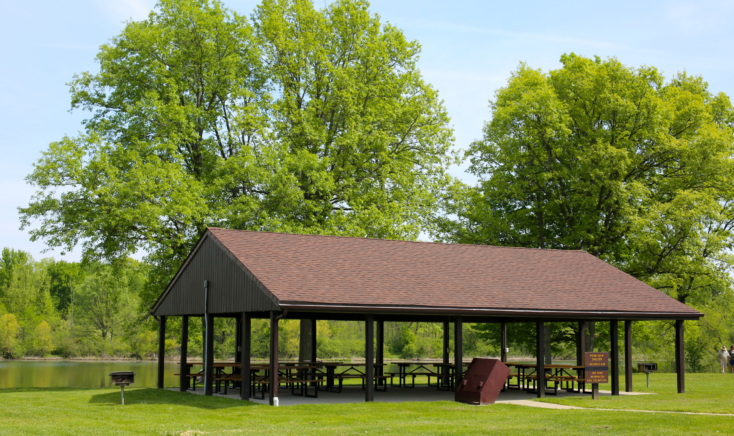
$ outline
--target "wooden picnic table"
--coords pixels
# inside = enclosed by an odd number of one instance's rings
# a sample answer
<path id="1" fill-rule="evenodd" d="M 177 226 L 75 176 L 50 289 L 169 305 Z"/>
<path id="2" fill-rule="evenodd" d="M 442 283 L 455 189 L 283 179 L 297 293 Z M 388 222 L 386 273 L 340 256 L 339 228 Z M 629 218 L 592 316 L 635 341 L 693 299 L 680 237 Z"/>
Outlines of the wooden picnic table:
<path id="1" fill-rule="evenodd" d="M 334 382 L 338 375 L 346 375 L 350 371 L 355 371 L 357 375 L 366 376 L 364 372 L 360 371 L 357 367 L 365 367 L 367 363 L 353 363 L 331 362 L 322 362 L 319 364 L 326 368 L 326 381 L 327 385 L 326 390 L 333 391 L 335 383 Z M 347 369 L 337 374 L 336 369 L 340 367 L 346 367 Z M 386 366 L 386 364 L 374 364 L 374 368 L 380 368 Z"/>
<path id="2" fill-rule="evenodd" d="M 438 363 L 430 363 L 434 366 L 438 368 L 441 376 L 439 379 L 439 383 L 437 389 L 442 390 L 453 390 L 453 387 L 451 381 L 455 375 L 456 364 L 452 363 L 436 362 Z M 462 362 L 462 376 L 464 372 L 463 367 L 468 367 L 470 364 L 470 362 Z"/>
<path id="3" fill-rule="evenodd" d="M 565 380 L 567 391 L 575 391 L 572 385 L 569 388 L 569 382 L 575 381 L 579 382 L 578 391 L 585 390 L 585 384 L 584 379 L 585 367 L 576 365 L 566 364 L 546 364 L 543 369 L 551 374 L 547 378 L 557 384 L 555 388 L 557 390 L 558 381 L 562 384 Z M 537 371 L 537 364 L 533 363 L 508 363 L 505 365 L 517 367 L 518 371 L 517 375 L 518 379 L 517 389 L 526 384 L 525 388 L 529 393 L 531 391 L 528 377 L 533 376 Z M 567 371 L 570 370 L 575 370 L 577 374 L 574 376 Z M 533 369 L 531 373 L 526 373 L 525 369 Z"/>

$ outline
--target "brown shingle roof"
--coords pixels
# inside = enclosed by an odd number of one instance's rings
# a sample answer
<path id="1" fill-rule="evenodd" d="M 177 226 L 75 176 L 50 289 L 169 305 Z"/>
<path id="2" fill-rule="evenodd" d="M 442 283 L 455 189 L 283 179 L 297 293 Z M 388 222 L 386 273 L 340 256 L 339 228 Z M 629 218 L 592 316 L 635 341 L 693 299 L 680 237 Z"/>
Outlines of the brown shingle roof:
<path id="1" fill-rule="evenodd" d="M 243 231 L 209 228 L 210 232 L 272 292 L 281 304 L 305 303 L 326 305 L 407 306 L 484 309 L 507 309 L 549 311 L 644 312 L 701 316 L 698 312 L 595 257 L 583 251 L 547 250 L 504 247 L 413 242 L 356 238 Z"/>

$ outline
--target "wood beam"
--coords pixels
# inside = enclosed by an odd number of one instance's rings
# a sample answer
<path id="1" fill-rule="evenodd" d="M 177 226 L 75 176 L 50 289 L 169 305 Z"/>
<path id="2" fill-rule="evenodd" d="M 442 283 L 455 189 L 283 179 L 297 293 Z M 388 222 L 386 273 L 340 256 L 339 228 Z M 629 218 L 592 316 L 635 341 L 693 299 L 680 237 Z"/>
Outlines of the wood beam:
<path id="1" fill-rule="evenodd" d="M 546 389 L 545 370 L 544 348 L 545 340 L 545 331 L 544 324 L 541 320 L 536 323 L 536 364 L 537 384 L 537 398 L 544 398 Z"/>
<path id="2" fill-rule="evenodd" d="M 507 323 L 502 321 L 500 325 L 501 343 L 501 361 L 507 363 L 507 349 L 508 345 L 507 336 Z"/>
<path id="3" fill-rule="evenodd" d="M 159 316 L 159 333 L 158 362 L 157 387 L 161 390 L 164 386 L 164 376 L 165 346 L 166 322 L 167 316 Z"/>
<path id="4" fill-rule="evenodd" d="M 454 362 L 455 366 L 454 381 L 454 392 L 457 391 L 463 377 L 463 321 L 461 316 L 456 316 L 454 319 Z"/>
<path id="5" fill-rule="evenodd" d="M 675 353 L 677 380 L 677 387 L 678 393 L 685 393 L 685 363 L 684 358 L 684 320 L 675 320 L 675 330 L 676 334 L 675 341 Z"/>
<path id="6" fill-rule="evenodd" d="M 189 366 L 187 365 L 188 343 L 188 332 L 189 316 L 182 316 L 181 319 L 182 332 L 181 330 L 180 363 L 180 367 L 179 372 L 180 376 L 179 381 L 180 387 L 180 391 L 184 392 L 188 390 L 189 386 Z"/>
<path id="7" fill-rule="evenodd" d="M 234 317 L 236 321 L 235 336 L 235 352 L 234 354 L 235 358 L 235 362 L 237 363 L 241 362 L 241 358 L 242 332 L 242 315 Z"/>
<path id="8" fill-rule="evenodd" d="M 374 315 L 365 315 L 365 354 L 366 364 L 365 373 L 366 377 L 365 382 L 365 402 L 374 402 L 374 347 Z"/>
<path id="9" fill-rule="evenodd" d="M 214 315 L 210 314 L 206 314 L 206 331 L 205 354 L 205 395 L 213 396 L 214 370 L 213 366 L 214 362 Z"/>
<path id="10" fill-rule="evenodd" d="M 278 370 L 279 366 L 278 361 L 278 316 L 276 311 L 271 311 L 270 334 L 270 366 L 269 371 L 270 375 L 269 390 L 269 404 L 272 406 L 276 404 L 276 400 L 278 397 Z"/>
<path id="11" fill-rule="evenodd" d="M 624 324 L 625 332 L 625 392 L 633 392 L 632 373 L 632 327 L 632 321 L 628 320 Z"/>
<path id="12" fill-rule="evenodd" d="M 618 396 L 620 391 L 619 386 L 619 345 L 618 322 L 617 320 L 611 320 L 610 323 L 611 360 L 611 394 L 614 396 Z"/>
<path id="13" fill-rule="evenodd" d="M 241 318 L 241 328 L 240 361 L 242 362 L 241 377 L 242 382 L 241 383 L 240 395 L 242 400 L 248 400 L 251 396 L 250 388 L 251 388 L 251 335 L 251 318 L 247 312 L 243 312 Z"/>
<path id="14" fill-rule="evenodd" d="M 384 364 L 384 321 L 378 320 L 376 323 L 376 364 L 377 362 L 376 371 L 377 375 L 381 376 L 384 375 L 384 367 L 380 365 Z M 386 381 L 382 379 L 377 379 L 377 386 L 382 386 Z"/>
<path id="15" fill-rule="evenodd" d="M 317 362 L 317 319 L 312 317 L 311 321 L 310 330 L 311 330 L 310 335 L 311 344 L 310 345 L 310 362 Z"/>
<path id="16" fill-rule="evenodd" d="M 579 333 L 577 337 L 577 342 L 576 346 L 577 350 L 577 366 L 585 366 L 584 360 L 585 356 L 586 340 L 586 322 L 582 321 L 578 323 Z"/>

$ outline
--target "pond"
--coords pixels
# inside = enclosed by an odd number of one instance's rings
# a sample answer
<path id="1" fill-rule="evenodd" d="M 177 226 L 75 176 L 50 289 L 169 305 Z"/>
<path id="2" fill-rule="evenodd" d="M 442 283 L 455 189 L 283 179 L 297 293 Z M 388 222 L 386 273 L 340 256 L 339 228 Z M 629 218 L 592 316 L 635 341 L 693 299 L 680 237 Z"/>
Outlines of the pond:
<path id="1" fill-rule="evenodd" d="M 115 361 L 15 361 L 4 360 L 0 362 L 0 389 L 6 388 L 49 387 L 99 388 L 112 386 L 109 374 L 115 371 L 133 371 L 136 375 L 133 387 L 155 387 L 157 379 L 157 362 Z M 173 374 L 178 372 L 178 366 L 173 362 L 167 362 L 165 370 L 165 386 L 173 386 L 178 384 L 178 379 Z"/>

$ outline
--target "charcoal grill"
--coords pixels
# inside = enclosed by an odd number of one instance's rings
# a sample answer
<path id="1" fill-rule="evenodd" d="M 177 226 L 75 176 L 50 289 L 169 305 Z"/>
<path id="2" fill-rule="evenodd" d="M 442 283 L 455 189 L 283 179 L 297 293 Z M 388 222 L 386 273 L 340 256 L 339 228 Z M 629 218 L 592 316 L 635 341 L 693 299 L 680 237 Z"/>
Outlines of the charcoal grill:
<path id="1" fill-rule="evenodd" d="M 647 381 L 647 386 L 649 389 L 649 379 L 650 373 L 658 371 L 658 367 L 657 363 L 638 363 L 638 372 L 642 372 L 646 373 Z"/>
<path id="2" fill-rule="evenodd" d="M 124 387 L 130 384 L 134 384 L 134 379 L 135 373 L 126 371 L 127 372 L 117 372 L 109 373 L 112 379 L 112 383 L 116 385 L 121 387 L 121 404 L 124 405 Z"/>

